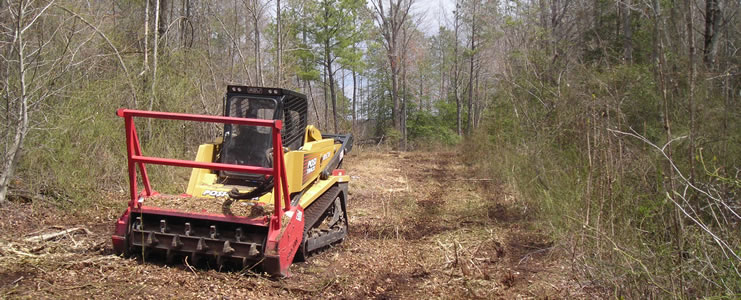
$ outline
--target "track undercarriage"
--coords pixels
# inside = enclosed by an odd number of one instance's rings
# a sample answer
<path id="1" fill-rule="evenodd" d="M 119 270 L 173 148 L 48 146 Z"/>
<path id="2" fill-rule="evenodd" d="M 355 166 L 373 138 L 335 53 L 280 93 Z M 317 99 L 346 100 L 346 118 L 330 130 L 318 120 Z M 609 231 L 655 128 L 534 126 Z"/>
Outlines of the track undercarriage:
<path id="1" fill-rule="evenodd" d="M 346 210 L 346 202 L 342 196 L 340 188 L 336 187 L 327 192 L 312 205 L 305 210 L 305 227 L 303 233 L 303 241 L 298 251 L 297 256 L 297 260 L 305 260 L 308 255 L 332 244 L 341 241 L 347 236 L 348 230 L 348 220 Z"/>

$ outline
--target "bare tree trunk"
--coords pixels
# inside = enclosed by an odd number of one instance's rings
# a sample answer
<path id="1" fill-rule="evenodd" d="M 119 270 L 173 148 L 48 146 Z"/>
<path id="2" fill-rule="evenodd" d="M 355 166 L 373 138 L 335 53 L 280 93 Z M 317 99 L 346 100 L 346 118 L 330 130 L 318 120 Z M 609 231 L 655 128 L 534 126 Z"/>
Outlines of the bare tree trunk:
<path id="1" fill-rule="evenodd" d="M 229 50 L 228 55 L 230 63 L 229 64 L 229 81 L 232 82 L 234 81 L 234 53 L 237 52 L 238 43 L 238 39 L 232 39 L 233 41 Z M 237 32 L 238 12 L 239 13 L 237 0 L 233 0 L 233 7 L 234 7 L 233 11 L 234 25 L 233 25 L 235 33 Z M 224 31 L 227 31 L 226 26 L 223 26 Z"/>
<path id="2" fill-rule="evenodd" d="M 174 20 L 174 5 L 175 7 L 174 0 L 165 6 L 169 6 L 169 11 L 168 15 L 167 20 Z M 169 47 L 169 41 L 170 39 L 168 35 L 165 39 L 165 43 L 164 46 L 165 48 Z M 167 26 L 165 32 L 166 34 L 169 28 L 169 24 L 166 22 L 165 23 Z"/>
<path id="3" fill-rule="evenodd" d="M 456 9 L 454 13 L 454 55 L 454 80 L 453 85 L 454 93 L 456 104 L 457 124 L 457 132 L 458 136 L 462 136 L 462 107 L 461 100 L 459 96 L 458 85 L 459 77 L 458 54 L 458 42 L 460 5 L 456 0 Z"/>
<path id="4" fill-rule="evenodd" d="M 156 102 L 156 84 L 157 68 L 158 62 L 157 60 L 158 56 L 159 34 L 159 30 L 154 30 L 153 49 L 153 62 L 152 75 L 151 96 L 148 108 L 150 111 L 153 110 L 154 103 Z M 156 0 L 155 11 L 155 28 L 159 28 L 160 24 L 160 8 L 161 0 Z M 148 117 L 147 130 L 148 140 L 152 140 L 152 119 Z"/>
<path id="5" fill-rule="evenodd" d="M 407 87 L 407 80 L 406 82 L 407 74 L 407 64 L 406 60 L 407 56 L 406 54 L 402 54 L 402 63 L 401 67 L 402 69 L 401 73 L 402 85 L 401 90 L 402 88 L 401 96 L 402 94 L 401 104 L 400 125 L 402 138 L 401 145 L 401 151 L 407 151 L 407 129 L 406 125 L 407 93 L 406 89 Z M 407 39 L 406 34 L 407 36 L 406 27 L 403 31 L 405 37 L 405 41 Z"/>
<path id="6" fill-rule="evenodd" d="M 149 107 L 150 111 L 153 107 L 153 101 L 156 101 L 155 97 L 156 80 L 157 70 L 158 60 L 157 62 L 158 54 L 158 49 L 160 34 L 161 34 L 160 30 L 154 31 L 153 48 L 153 62 L 152 85 L 152 100 L 150 100 Z M 160 28 L 160 8 L 161 0 L 156 0 L 155 15 L 155 28 Z"/>
<path id="7" fill-rule="evenodd" d="M 357 98 L 359 103 L 356 112 L 357 115 L 356 118 L 362 118 L 364 116 L 363 111 L 364 104 L 365 100 L 364 101 L 365 94 L 363 88 L 363 78 L 361 74 L 357 74 L 358 85 L 357 88 Z"/>
<path id="8" fill-rule="evenodd" d="M 254 35 L 255 66 L 256 74 L 256 84 L 264 87 L 264 81 L 262 69 L 262 62 L 260 40 L 261 36 L 260 31 L 260 17 L 262 10 L 260 6 L 260 0 L 249 0 L 252 7 L 248 7 L 248 10 L 251 12 L 252 16 Z"/>
<path id="9" fill-rule="evenodd" d="M 476 100 L 474 103 L 474 130 L 479 127 L 481 115 L 483 108 L 482 100 L 486 101 L 488 95 L 486 93 L 486 85 L 485 88 L 484 97 L 481 96 L 480 83 L 479 81 L 481 65 L 479 61 L 478 67 L 476 69 L 475 84 L 475 88 Z"/>
<path id="10" fill-rule="evenodd" d="M 623 6 L 623 38 L 624 58 L 627 63 L 632 63 L 632 54 L 633 50 L 632 41 L 631 11 L 630 4 L 631 6 L 631 0 L 624 0 L 621 5 Z"/>
<path id="11" fill-rule="evenodd" d="M 145 9 L 145 24 L 144 47 L 144 54 L 143 69 L 140 75 L 145 75 L 147 70 L 149 69 L 148 56 L 148 52 L 149 28 L 150 0 L 145 0 L 146 4 Z"/>
<path id="12" fill-rule="evenodd" d="M 282 36 L 281 25 L 282 27 L 281 18 L 281 4 L 280 0 L 276 0 L 276 56 L 277 60 L 276 69 L 276 87 L 282 87 L 282 72 L 281 74 L 282 66 Z"/>
<path id="13" fill-rule="evenodd" d="M 180 35 L 180 43 L 183 48 L 187 45 L 186 36 L 186 32 L 188 28 L 188 24 L 191 24 L 190 15 L 191 6 L 190 4 L 190 0 L 182 0 L 183 2 L 184 18 L 181 22 L 180 29 L 181 30 Z"/>
<path id="14" fill-rule="evenodd" d="M 548 0 L 538 0 L 539 10 L 539 21 L 542 28 L 543 32 L 549 32 L 549 9 L 546 2 Z M 549 45 L 548 38 L 542 38 L 541 41 L 541 46 L 547 51 Z"/>
<path id="15" fill-rule="evenodd" d="M 719 33 L 719 27 L 722 17 L 719 5 L 719 0 L 706 0 L 705 19 L 705 24 L 704 45 L 703 52 L 705 64 L 712 68 L 715 63 L 717 48 Z"/>
<path id="16" fill-rule="evenodd" d="M 474 64 L 476 45 L 475 46 L 476 26 L 476 14 L 477 4 L 478 0 L 474 0 L 472 15 L 472 20 L 471 24 L 472 28 L 471 37 L 471 46 L 470 67 L 469 72 L 468 93 L 468 97 L 467 110 L 468 112 L 466 128 L 466 132 L 469 136 L 472 132 L 473 128 L 473 120 L 474 116 L 473 107 L 473 93 L 474 71 Z"/>
<path id="17" fill-rule="evenodd" d="M 15 22 L 14 38 L 14 43 L 17 48 L 18 60 L 18 69 L 20 82 L 19 105 L 17 116 L 14 116 L 17 121 L 14 128 L 15 132 L 13 140 L 7 152 L 3 157 L 2 172 L 0 175 L 0 205 L 3 205 L 6 201 L 10 181 L 12 178 L 20 157 L 22 146 L 28 131 L 29 124 L 28 115 L 28 100 L 26 76 L 25 48 L 26 44 L 23 37 L 23 31 L 25 15 L 25 6 L 20 2 L 17 13 L 17 22 Z"/>
<path id="18" fill-rule="evenodd" d="M 327 67 L 328 66 L 324 65 L 324 72 L 323 76 L 324 78 L 323 83 L 323 87 L 324 109 L 324 123 L 323 130 L 327 130 L 329 126 L 328 104 L 330 100 L 328 98 L 329 94 L 328 89 L 328 74 Z"/>
<path id="19" fill-rule="evenodd" d="M 311 99 L 311 103 L 314 111 L 315 112 L 316 122 L 315 124 L 319 125 L 320 119 L 320 118 L 318 110 L 313 91 L 312 90 L 311 81 L 307 80 L 304 80 L 304 84 L 307 85 L 309 98 Z"/>
<path id="20" fill-rule="evenodd" d="M 353 67 L 352 74 L 353 85 L 352 100 L 352 127 L 354 128 L 356 123 L 357 115 L 356 107 L 357 101 L 357 92 L 358 88 L 357 81 L 357 74 L 354 68 Z"/>
<path id="21" fill-rule="evenodd" d="M 394 71 L 398 69 L 397 53 L 392 55 L 396 57 L 393 58 L 391 66 L 392 72 L 391 71 L 392 87 L 392 92 L 391 94 L 393 107 L 392 110 L 392 114 L 393 124 L 395 129 L 401 130 L 400 114 L 399 109 L 400 111 L 400 104 L 398 92 L 399 88 L 398 87 L 398 76 L 396 71 Z"/>
<path id="22" fill-rule="evenodd" d="M 255 37 L 255 53 L 256 57 L 255 60 L 257 76 L 257 81 L 259 85 L 264 86 L 264 80 L 262 70 L 262 61 L 260 43 L 260 31 L 259 26 L 258 19 L 255 19 L 254 25 Z"/>
<path id="23" fill-rule="evenodd" d="M 425 97 L 424 92 L 424 77 L 423 72 L 420 70 L 418 71 L 419 75 L 419 85 L 418 102 L 419 102 L 418 106 L 420 111 L 424 110 L 426 107 L 425 103 L 423 102 Z"/>
<path id="24" fill-rule="evenodd" d="M 332 106 L 332 117 L 334 128 L 334 132 L 338 132 L 337 120 L 336 103 L 336 95 L 334 79 L 334 73 L 332 69 L 332 60 L 330 50 L 329 39 L 325 39 L 325 62 L 327 70 L 327 74 L 329 81 L 329 85 L 330 95 Z"/>
<path id="25" fill-rule="evenodd" d="M 158 7 L 158 11 L 159 23 L 157 24 L 158 32 L 160 37 L 164 36 L 166 32 L 168 27 L 167 8 L 169 4 L 168 5 L 168 0 L 158 0 L 159 4 Z"/>
<path id="26" fill-rule="evenodd" d="M 445 76 L 447 72 L 445 70 L 445 65 L 446 60 L 444 42 L 442 38 L 440 38 L 439 45 L 441 54 L 440 71 L 439 69 L 440 76 L 440 80 L 439 84 L 440 86 L 439 93 L 439 97 L 438 101 L 444 101 L 447 97 L 448 92 L 445 85 L 446 80 Z"/>
<path id="27" fill-rule="evenodd" d="M 689 179 L 691 183 L 694 183 L 695 177 L 695 165 L 694 161 L 695 149 L 695 115 L 696 111 L 694 98 L 696 81 L 696 51 L 694 33 L 694 12 L 693 3 L 689 0 L 684 0 L 688 11 L 686 15 L 687 21 L 687 28 L 689 51 L 689 60 L 690 68 L 688 78 L 689 90 L 688 101 L 688 105 L 690 117 L 688 155 L 690 167 L 690 175 Z M 709 2 L 714 0 L 708 0 Z"/>

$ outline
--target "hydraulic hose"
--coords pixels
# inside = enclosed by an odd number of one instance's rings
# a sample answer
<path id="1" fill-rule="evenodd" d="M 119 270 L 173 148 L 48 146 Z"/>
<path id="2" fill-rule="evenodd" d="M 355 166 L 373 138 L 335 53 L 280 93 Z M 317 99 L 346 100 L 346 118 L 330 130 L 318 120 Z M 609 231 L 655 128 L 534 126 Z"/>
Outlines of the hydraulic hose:
<path id="1" fill-rule="evenodd" d="M 249 192 L 241 193 L 236 187 L 228 192 L 228 196 L 234 199 L 251 199 L 259 197 L 265 194 L 271 190 L 274 185 L 273 178 L 271 175 L 269 178 L 257 187 Z"/>

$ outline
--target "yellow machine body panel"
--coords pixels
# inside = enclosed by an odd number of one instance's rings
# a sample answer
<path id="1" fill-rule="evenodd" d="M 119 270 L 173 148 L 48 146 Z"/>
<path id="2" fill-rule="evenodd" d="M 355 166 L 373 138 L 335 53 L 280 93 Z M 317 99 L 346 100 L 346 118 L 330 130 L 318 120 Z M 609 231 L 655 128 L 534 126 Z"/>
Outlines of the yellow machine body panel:
<path id="1" fill-rule="evenodd" d="M 318 130 L 312 126 L 308 126 L 306 134 L 307 139 L 303 147 L 297 150 L 286 152 L 284 155 L 289 193 L 293 194 L 304 191 L 298 205 L 305 208 L 320 196 L 337 182 L 348 182 L 350 177 L 345 174 L 336 177 L 331 174 L 324 180 L 319 179 L 321 171 L 325 169 L 336 152 L 342 147 L 334 143 L 334 139 L 314 139 L 321 136 Z M 191 196 L 201 198 L 213 198 L 226 197 L 229 191 L 236 187 L 242 193 L 250 191 L 252 187 L 236 185 L 227 185 L 219 183 L 217 174 L 210 170 L 193 168 L 186 193 Z M 215 157 L 216 144 L 204 144 L 199 146 L 196 162 L 212 162 Z M 273 193 L 269 192 L 256 199 L 244 201 L 254 201 L 272 204 L 273 200 Z"/>
<path id="2" fill-rule="evenodd" d="M 203 195 L 205 191 L 202 187 L 202 185 L 213 185 L 217 179 L 216 174 L 213 174 L 211 170 L 195 168 L 192 170 L 188 186 L 186 193 L 193 196 Z M 195 161 L 200 162 L 212 162 L 214 155 L 215 144 L 203 144 L 199 146 Z"/>

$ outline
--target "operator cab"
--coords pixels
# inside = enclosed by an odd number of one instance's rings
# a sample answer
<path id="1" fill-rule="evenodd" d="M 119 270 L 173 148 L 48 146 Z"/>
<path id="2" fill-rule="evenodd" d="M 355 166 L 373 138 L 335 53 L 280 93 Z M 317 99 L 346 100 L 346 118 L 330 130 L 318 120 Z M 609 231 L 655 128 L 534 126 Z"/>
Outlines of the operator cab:
<path id="1" fill-rule="evenodd" d="M 229 85 L 224 100 L 224 116 L 271 120 L 282 120 L 283 126 L 281 132 L 282 142 L 286 152 L 300 148 L 304 143 L 304 131 L 307 125 L 307 103 L 305 95 L 278 88 L 270 88 L 238 86 Z M 222 144 L 219 159 L 221 163 L 255 166 L 268 168 L 272 167 L 272 129 L 268 127 L 225 124 Z M 264 175 L 227 171 L 221 171 L 219 177 L 226 179 L 235 179 L 258 185 L 265 180 Z"/>

